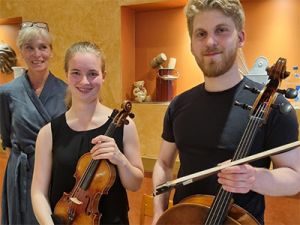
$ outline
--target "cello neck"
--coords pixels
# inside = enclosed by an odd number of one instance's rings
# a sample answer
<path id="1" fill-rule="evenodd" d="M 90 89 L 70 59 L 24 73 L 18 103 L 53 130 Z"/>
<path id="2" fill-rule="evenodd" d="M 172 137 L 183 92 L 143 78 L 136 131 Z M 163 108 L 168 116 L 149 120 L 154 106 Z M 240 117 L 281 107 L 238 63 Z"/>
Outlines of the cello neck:
<path id="1" fill-rule="evenodd" d="M 265 107 L 263 103 L 259 110 L 256 114 L 251 116 L 241 140 L 233 156 L 232 161 L 235 161 L 243 158 L 247 156 L 251 147 L 254 138 L 257 130 L 262 124 L 264 120 L 263 119 L 264 114 L 260 112 L 264 110 Z M 218 192 L 215 197 L 210 209 L 207 217 L 204 224 L 206 225 L 217 224 L 215 225 L 223 224 L 223 222 L 227 216 L 228 211 L 232 197 L 232 193 L 226 191 L 220 186 Z"/>

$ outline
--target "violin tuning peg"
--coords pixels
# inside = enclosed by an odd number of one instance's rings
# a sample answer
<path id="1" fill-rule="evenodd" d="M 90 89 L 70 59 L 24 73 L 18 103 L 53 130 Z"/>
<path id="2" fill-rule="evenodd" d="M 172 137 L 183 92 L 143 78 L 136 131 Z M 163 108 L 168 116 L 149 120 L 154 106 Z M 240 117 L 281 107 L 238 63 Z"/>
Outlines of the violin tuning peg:
<path id="1" fill-rule="evenodd" d="M 239 101 L 235 101 L 234 105 L 241 107 L 242 109 L 251 110 L 252 108 L 252 107 L 244 103 L 240 103 Z"/>
<path id="2" fill-rule="evenodd" d="M 133 113 L 129 113 L 129 117 L 132 118 L 136 117 L 135 116 Z"/>
<path id="3" fill-rule="evenodd" d="M 261 91 L 256 88 L 251 87 L 247 85 L 246 85 L 243 87 L 247 90 L 251 91 L 252 93 L 259 94 L 260 92 Z"/>

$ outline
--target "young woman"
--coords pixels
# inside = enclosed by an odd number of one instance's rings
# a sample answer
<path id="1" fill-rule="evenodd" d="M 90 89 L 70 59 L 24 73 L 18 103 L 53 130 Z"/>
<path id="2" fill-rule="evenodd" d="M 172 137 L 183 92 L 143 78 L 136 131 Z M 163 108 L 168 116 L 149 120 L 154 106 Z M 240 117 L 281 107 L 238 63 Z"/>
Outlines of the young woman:
<path id="1" fill-rule="evenodd" d="M 66 85 L 63 81 L 55 77 L 49 70 L 49 64 L 52 57 L 52 39 L 47 24 L 42 22 L 23 22 L 17 38 L 17 44 L 27 67 L 26 71 L 23 75 L 8 83 L 0 87 L 0 133 L 4 149 L 11 150 L 7 165 L 3 184 L 1 224 L 37 224 L 32 208 L 30 194 L 33 169 L 36 138 L 40 128 L 56 117 L 60 115 L 66 111 L 64 100 L 65 95 Z"/>
<path id="2" fill-rule="evenodd" d="M 128 217 L 128 203 L 126 190 L 135 191 L 139 189 L 143 178 L 143 169 L 139 149 L 139 144 L 137 132 L 134 122 L 128 117 L 129 124 L 116 129 L 113 138 L 103 135 L 111 122 L 111 117 L 113 110 L 103 105 L 99 100 L 99 92 L 103 84 L 105 77 L 105 63 L 103 55 L 99 48 L 94 43 L 86 42 L 80 42 L 74 44 L 67 50 L 65 58 L 65 70 L 71 95 L 71 105 L 68 111 L 41 129 L 37 139 L 35 168 L 33 177 L 32 192 L 32 200 L 35 214 L 40 224 L 53 224 L 52 215 L 55 206 L 64 193 L 62 192 L 70 192 L 75 184 L 74 175 L 79 158 L 85 153 L 89 152 L 94 160 L 102 159 L 106 159 L 115 165 L 117 173 L 116 180 L 107 195 L 102 195 L 99 205 L 99 211 L 102 215 L 100 224 L 129 224 Z"/>

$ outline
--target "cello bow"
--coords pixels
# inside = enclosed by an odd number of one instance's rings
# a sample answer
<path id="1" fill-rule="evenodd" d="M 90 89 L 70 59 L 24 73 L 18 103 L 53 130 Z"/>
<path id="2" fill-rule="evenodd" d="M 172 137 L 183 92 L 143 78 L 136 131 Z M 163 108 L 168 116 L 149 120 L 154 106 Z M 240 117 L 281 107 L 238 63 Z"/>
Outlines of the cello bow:
<path id="1" fill-rule="evenodd" d="M 165 183 L 157 186 L 154 191 L 153 196 L 155 196 L 161 194 L 174 188 L 180 186 L 184 186 L 190 184 L 194 182 L 202 179 L 211 175 L 215 174 L 223 169 L 233 166 L 239 165 L 255 161 L 263 158 L 282 153 L 289 151 L 299 146 L 300 146 L 300 141 L 296 141 L 291 143 L 274 148 L 266 151 L 251 155 L 241 159 L 233 161 L 223 164 L 219 164 L 218 166 L 211 168 L 182 177 Z"/>

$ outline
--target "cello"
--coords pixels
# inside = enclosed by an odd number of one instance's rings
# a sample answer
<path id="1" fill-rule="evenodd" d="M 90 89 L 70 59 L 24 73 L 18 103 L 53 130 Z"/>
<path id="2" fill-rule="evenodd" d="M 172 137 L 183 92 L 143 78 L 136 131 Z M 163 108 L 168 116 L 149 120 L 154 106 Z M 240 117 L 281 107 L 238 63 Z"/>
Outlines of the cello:
<path id="1" fill-rule="evenodd" d="M 297 92 L 293 89 L 281 90 L 279 89 L 281 81 L 290 75 L 286 70 L 286 59 L 280 57 L 274 66 L 266 69 L 270 79 L 261 91 L 246 86 L 245 88 L 259 95 L 251 106 L 237 102 L 234 104 L 250 111 L 250 118 L 246 128 L 243 134 L 240 142 L 233 156 L 231 165 L 223 165 L 216 168 L 209 169 L 204 172 L 198 172 L 196 177 L 189 175 L 184 178 L 179 178 L 180 181 L 170 182 L 157 186 L 154 195 L 159 194 L 179 185 L 187 185 L 195 181 L 212 174 L 224 168 L 231 166 L 234 162 L 238 162 L 236 165 L 247 162 L 247 160 L 252 161 L 269 155 L 263 154 L 257 156 L 248 158 L 249 151 L 256 132 L 259 127 L 266 123 L 269 114 L 273 108 L 277 108 L 283 113 L 289 112 L 292 108 L 290 104 L 284 105 L 275 105 L 274 103 L 277 97 L 278 93 L 283 93 L 288 98 L 293 98 L 297 96 Z M 196 195 L 185 198 L 178 204 L 166 210 L 158 220 L 156 225 L 177 224 L 201 224 L 210 225 L 233 224 L 260 224 L 255 218 L 245 210 L 233 203 L 232 193 L 226 191 L 220 187 L 215 197 Z M 290 150 L 294 147 L 299 146 L 298 142 L 278 150 L 267 152 L 271 155 Z"/>
<path id="2" fill-rule="evenodd" d="M 114 165 L 107 160 L 104 159 L 100 160 L 93 160 L 89 152 L 80 157 L 76 167 L 76 171 L 74 175 L 76 182 L 71 192 L 69 193 L 64 193 L 63 195 L 57 203 L 54 209 L 53 219 L 60 224 L 66 224 L 79 225 L 84 224 L 95 225 L 100 223 L 101 215 L 98 210 L 98 206 L 102 195 L 107 194 L 114 182 L 116 177 L 116 169 Z M 132 107 L 131 101 L 124 101 L 121 107 L 122 111 L 114 110 L 112 121 L 109 126 L 104 135 L 112 137 L 116 129 L 117 128 L 124 124 L 126 125 L 130 122 L 126 118 L 128 117 L 133 118 L 134 114 L 130 112 Z"/>

